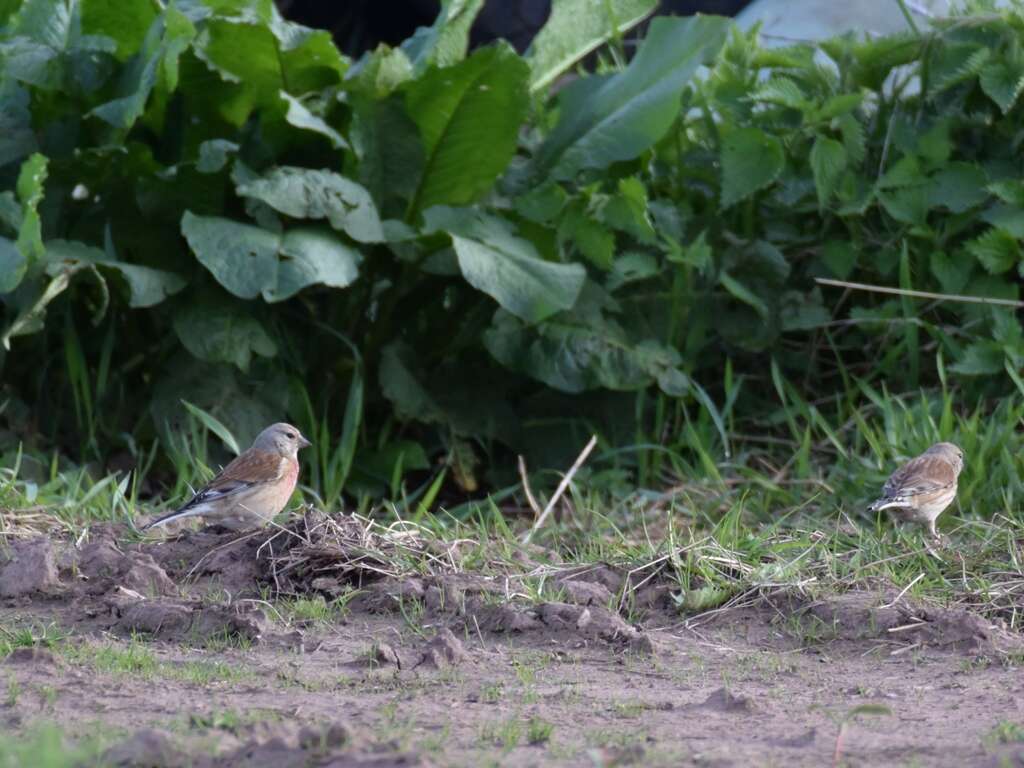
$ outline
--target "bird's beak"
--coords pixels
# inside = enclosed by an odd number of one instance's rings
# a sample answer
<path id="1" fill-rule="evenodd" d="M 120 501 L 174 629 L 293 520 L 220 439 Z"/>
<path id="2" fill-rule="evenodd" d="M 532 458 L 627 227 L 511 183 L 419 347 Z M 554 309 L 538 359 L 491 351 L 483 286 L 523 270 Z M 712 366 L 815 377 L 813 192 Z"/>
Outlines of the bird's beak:
<path id="1" fill-rule="evenodd" d="M 301 449 L 306 447 L 310 447 L 312 444 L 310 441 L 300 434 L 299 439 L 299 448 Z"/>

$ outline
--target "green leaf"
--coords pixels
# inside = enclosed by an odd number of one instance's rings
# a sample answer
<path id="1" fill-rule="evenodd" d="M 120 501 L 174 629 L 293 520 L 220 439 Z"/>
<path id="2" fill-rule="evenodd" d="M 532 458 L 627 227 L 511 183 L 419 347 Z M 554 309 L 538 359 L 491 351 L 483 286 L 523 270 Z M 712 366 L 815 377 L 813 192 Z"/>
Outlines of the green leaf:
<path id="1" fill-rule="evenodd" d="M 418 126 L 424 150 L 424 167 L 409 210 L 417 212 L 436 204 L 466 204 L 476 200 L 490 189 L 498 175 L 505 170 L 515 150 L 519 129 L 528 107 L 527 79 L 529 72 L 526 65 L 507 44 L 501 43 L 477 51 L 462 63 L 446 68 L 432 67 L 422 76 L 407 87 L 406 108 Z"/>
<path id="2" fill-rule="evenodd" d="M 657 6 L 657 0 L 620 0 L 614 3 L 597 4 L 590 0 L 553 0 L 549 17 L 544 26 L 533 39 L 526 54 L 530 67 L 530 89 L 535 92 L 543 90 L 580 60 L 615 37 L 627 31 L 651 14 Z"/>
<path id="3" fill-rule="evenodd" d="M 5 349 L 10 350 L 10 339 L 16 336 L 32 333 L 41 329 L 47 306 L 59 295 L 65 291 L 70 283 L 71 278 L 82 266 L 73 266 L 65 269 L 48 282 L 43 290 L 36 295 L 31 296 L 29 303 L 21 310 L 0 338 L 0 343 Z"/>
<path id="4" fill-rule="evenodd" d="M 559 243 L 563 247 L 572 247 L 601 270 L 610 270 L 615 254 L 615 235 L 600 223 L 590 216 L 584 205 L 577 201 L 562 215 L 558 230 Z"/>
<path id="5" fill-rule="evenodd" d="M 837 183 L 847 165 L 847 156 L 844 145 L 833 139 L 820 135 L 816 139 L 810 153 L 810 162 L 818 196 L 819 206 L 824 208 L 828 202 Z"/>
<path id="6" fill-rule="evenodd" d="M 361 59 L 347 72 L 346 87 L 363 94 L 373 101 L 378 101 L 385 98 L 401 85 L 413 77 L 413 66 L 405 52 L 400 49 L 393 49 L 382 43 L 371 53 Z"/>
<path id="7" fill-rule="evenodd" d="M 113 40 L 116 44 L 116 57 L 124 62 L 137 52 L 156 16 L 153 4 L 147 0 L 88 0 L 81 4 L 81 20 L 82 32 L 87 35 L 103 35 Z"/>
<path id="8" fill-rule="evenodd" d="M 359 179 L 384 209 L 390 199 L 397 198 L 407 204 L 413 197 L 423 172 L 424 154 L 417 126 L 406 113 L 401 99 L 395 96 L 381 100 L 357 99 L 350 134 L 354 148 L 359 158 Z"/>
<path id="9" fill-rule="evenodd" d="M 943 206 L 955 213 L 961 213 L 983 203 L 988 197 L 986 189 L 987 177 L 983 169 L 976 165 L 962 162 L 953 162 L 935 174 L 931 179 L 930 198 L 930 206 Z"/>
<path id="10" fill-rule="evenodd" d="M 1019 67 L 1014 67 L 1005 61 L 995 61 L 985 65 L 980 74 L 979 81 L 982 89 L 1000 108 L 1004 115 L 1011 110 L 1024 86 L 1024 74 Z"/>
<path id="11" fill-rule="evenodd" d="M 1018 239 L 1024 239 L 1024 207 L 997 204 L 981 213 L 981 218 L 994 227 L 1005 231 Z"/>
<path id="12" fill-rule="evenodd" d="M 782 330 L 787 331 L 803 331 L 812 330 L 823 326 L 831 320 L 831 316 L 828 310 L 823 305 L 820 290 L 816 290 L 809 294 L 805 294 L 798 291 L 788 291 L 783 299 L 780 315 Z"/>
<path id="13" fill-rule="evenodd" d="M 229 292 L 242 299 L 252 299 L 261 294 L 266 301 L 280 301 L 313 284 L 320 283 L 335 287 L 343 287 L 354 281 L 360 255 L 327 230 L 299 228 L 280 234 L 256 226 L 218 217 L 201 217 L 186 211 L 180 227 L 197 258 Z"/>
<path id="14" fill-rule="evenodd" d="M 63 53 L 72 45 L 80 8 L 61 2 L 55 3 L 50 0 L 26 0 L 11 21 L 10 30 L 14 35 L 2 45 L 4 73 L 12 78 L 35 86 L 43 90 L 51 91 L 59 89 L 63 83 L 64 67 Z"/>
<path id="15" fill-rule="evenodd" d="M 181 400 L 181 404 L 203 424 L 208 429 L 221 439 L 221 440 L 230 451 L 237 456 L 242 452 L 237 441 L 232 432 L 219 420 L 207 411 L 185 400 Z"/>
<path id="16" fill-rule="evenodd" d="M 281 20 L 271 6 L 272 24 L 248 12 L 231 18 L 215 17 L 206 21 L 192 49 L 224 82 L 235 85 L 229 91 L 230 97 L 222 100 L 222 114 L 237 126 L 245 122 L 254 108 L 261 107 L 278 114 L 281 109 L 280 93 L 302 94 L 340 84 L 345 64 L 326 31 L 316 31 Z"/>
<path id="17" fill-rule="evenodd" d="M 857 257 L 857 252 L 853 244 L 846 240 L 833 240 L 825 243 L 822 253 L 822 261 L 838 279 L 845 280 L 853 271 L 856 265 Z"/>
<path id="18" fill-rule="evenodd" d="M 420 28 L 407 40 L 402 44 L 402 49 L 411 61 L 415 70 L 418 74 L 432 64 L 443 67 L 456 64 L 464 59 L 467 51 L 469 31 L 477 15 L 484 4 L 484 0 L 442 0 L 441 10 L 432 27 Z"/>
<path id="19" fill-rule="evenodd" d="M 508 311 L 529 322 L 540 322 L 560 311 L 569 309 L 574 305 L 582 287 L 586 273 L 581 265 L 556 263 L 542 260 L 530 242 L 516 236 L 506 222 L 498 217 L 469 210 L 435 207 L 424 213 L 428 231 L 446 231 L 451 235 L 460 270 L 467 282 L 493 298 Z"/>
<path id="20" fill-rule="evenodd" d="M 14 233 L 19 229 L 23 218 L 21 206 L 17 201 L 12 190 L 0 191 L 0 227 Z"/>
<path id="21" fill-rule="evenodd" d="M 18 286 L 24 275 L 27 263 L 25 257 L 11 240 L 0 236 L 0 294 L 12 291 Z"/>
<path id="22" fill-rule="evenodd" d="M 865 87 L 874 91 L 880 91 L 894 68 L 910 63 L 919 57 L 922 45 L 922 36 L 907 34 L 893 34 L 882 37 L 855 42 L 851 45 L 848 40 L 838 39 L 822 42 L 822 47 L 836 61 L 850 59 L 846 52 L 836 50 L 840 46 L 846 46 L 854 61 L 849 64 L 850 72 L 848 76 L 856 87 Z"/>
<path id="23" fill-rule="evenodd" d="M 1002 201 L 1012 205 L 1024 207 L 1024 181 L 1013 179 L 1005 179 L 990 184 L 987 188 L 990 192 L 998 197 Z"/>
<path id="24" fill-rule="evenodd" d="M 163 20 L 164 26 L 164 44 L 161 49 L 163 55 L 157 85 L 157 92 L 166 95 L 173 93 L 178 87 L 180 70 L 179 64 L 180 58 L 191 46 L 196 36 L 196 28 L 188 17 L 173 6 L 166 9 Z"/>
<path id="25" fill-rule="evenodd" d="M 559 122 L 538 151 L 535 160 L 536 171 L 566 180 L 586 168 L 604 168 L 614 162 L 633 158 L 650 147 L 664 135 L 679 113 L 681 93 L 700 65 L 714 56 L 722 46 L 729 21 L 718 17 L 695 16 L 686 18 L 655 18 L 640 49 L 625 71 L 606 78 L 587 77 L 566 88 L 560 100 Z"/>
<path id="26" fill-rule="evenodd" d="M 621 328 L 607 320 L 570 314 L 531 328 L 507 312 L 499 311 L 484 336 L 484 344 L 495 359 L 509 369 L 523 373 L 561 391 L 576 393 L 592 389 L 635 390 L 657 383 L 668 395 L 679 396 L 689 391 L 689 380 L 679 369 L 681 360 L 677 351 L 651 340 L 632 343 Z"/>
<path id="27" fill-rule="evenodd" d="M 359 251 L 347 245 L 333 232 L 324 228 L 302 227 L 288 230 L 281 241 L 280 254 L 285 257 L 279 264 L 277 283 L 275 287 L 264 291 L 266 301 L 279 301 L 289 298 L 308 285 L 321 284 L 337 288 L 343 288 L 356 281 L 362 257 Z"/>
<path id="28" fill-rule="evenodd" d="M 415 356 L 412 348 L 402 342 L 393 342 L 382 349 L 379 370 L 379 383 L 384 396 L 394 404 L 396 413 L 400 418 L 428 423 L 445 421 L 445 416 L 441 408 L 419 381 L 415 373 Z"/>
<path id="29" fill-rule="evenodd" d="M 376 493 L 383 494 L 387 492 L 388 485 L 397 471 L 400 477 L 403 472 L 427 470 L 431 469 L 431 465 L 421 444 L 410 440 L 393 440 L 379 450 L 371 450 L 363 449 L 357 452 L 352 474 L 351 486 L 370 484 Z"/>
<path id="30" fill-rule="evenodd" d="M 768 319 L 770 313 L 766 304 L 754 293 L 749 289 L 726 272 L 722 271 L 719 275 L 719 282 L 733 297 L 754 309 L 763 319 Z"/>
<path id="31" fill-rule="evenodd" d="M 866 149 L 866 142 L 864 128 L 860 121 L 853 114 L 846 114 L 836 119 L 844 147 L 850 160 L 853 165 L 858 165 L 864 160 Z"/>
<path id="32" fill-rule="evenodd" d="M 16 12 L 22 3 L 22 0 L 0 0 L 0 26 L 5 25 L 13 14 Z"/>
<path id="33" fill-rule="evenodd" d="M 945 90 L 966 81 L 978 76 L 993 53 L 989 48 L 972 43 L 960 44 L 952 43 L 942 47 L 936 60 L 933 64 L 934 70 L 934 79 L 938 90 Z"/>
<path id="34" fill-rule="evenodd" d="M 88 114 L 97 116 L 112 126 L 124 130 L 130 128 L 143 114 L 149 97 L 157 83 L 162 67 L 176 71 L 178 58 L 186 50 L 195 34 L 195 29 L 189 24 L 184 27 L 166 27 L 165 18 L 161 16 L 153 22 L 141 49 L 128 63 L 124 69 L 117 85 L 117 97 L 94 108 Z M 176 75 L 171 78 L 176 81 Z"/>
<path id="35" fill-rule="evenodd" d="M 45 243 L 45 252 L 48 274 L 54 275 L 64 270 L 67 266 L 92 265 L 118 273 L 128 287 L 129 306 L 133 308 L 144 308 L 156 305 L 185 287 L 186 282 L 180 275 L 146 266 L 128 263 L 109 259 L 103 250 L 78 241 L 50 240 Z"/>
<path id="36" fill-rule="evenodd" d="M 623 286 L 651 278 L 659 274 L 661 269 L 657 259 L 653 255 L 636 251 L 628 251 L 616 258 L 611 271 L 606 282 L 607 289 L 612 292 Z"/>
<path id="37" fill-rule="evenodd" d="M 974 376 L 999 374 L 1003 371 L 1005 354 L 1000 345 L 990 341 L 977 341 L 967 346 L 959 360 L 950 366 L 950 370 L 961 374 Z"/>
<path id="38" fill-rule="evenodd" d="M 697 588 L 693 588 L 681 590 L 678 595 L 674 594 L 673 597 L 679 607 L 688 612 L 697 613 L 702 613 L 721 606 L 736 595 L 732 588 L 725 588 L 711 584 L 705 584 Z"/>
<path id="39" fill-rule="evenodd" d="M 606 224 L 614 229 L 627 233 L 640 243 L 650 244 L 656 241 L 656 234 L 648 213 L 648 205 L 647 190 L 642 181 L 635 176 L 619 179 L 617 193 L 609 197 L 599 210 L 599 217 Z"/>
<path id="40" fill-rule="evenodd" d="M 277 11 L 275 4 L 270 3 L 271 15 L 270 28 L 278 42 L 281 71 L 284 77 L 284 85 L 282 89 L 295 94 L 303 94 L 334 87 L 339 85 L 349 66 L 349 60 L 339 52 L 329 31 L 311 28 L 284 20 Z"/>
<path id="41" fill-rule="evenodd" d="M 775 137 L 753 127 L 733 130 L 724 137 L 721 154 L 722 184 L 721 202 L 724 207 L 728 207 L 748 197 L 758 190 L 767 186 L 776 180 L 782 171 L 785 163 L 784 151 L 781 142 Z"/>
<path id="42" fill-rule="evenodd" d="M 846 116 L 860 106 L 864 99 L 863 93 L 846 93 L 830 97 L 822 106 L 814 111 L 811 119 L 817 121 L 829 120 L 842 116 Z"/>
<path id="43" fill-rule="evenodd" d="M 927 177 L 921 168 L 921 164 L 917 157 L 910 155 L 898 159 L 877 182 L 878 189 L 896 189 L 911 186 L 921 186 L 927 182 Z"/>
<path id="44" fill-rule="evenodd" d="M 992 307 L 992 334 L 995 340 L 1001 344 L 1005 350 L 1015 350 L 1020 351 L 1024 340 L 1024 328 L 1017 319 L 1015 313 L 1007 308 L 1001 307 Z"/>
<path id="45" fill-rule="evenodd" d="M 180 341 L 193 356 L 211 362 L 227 362 L 235 365 L 244 372 L 248 371 L 252 356 L 274 357 L 277 353 L 277 346 L 258 320 L 247 312 L 245 308 L 234 302 L 218 301 L 198 301 L 189 303 L 178 309 L 173 318 L 174 329 Z"/>
<path id="46" fill-rule="evenodd" d="M 17 195 L 22 207 L 23 216 L 17 239 L 17 247 L 29 264 L 42 257 L 44 251 L 38 207 L 43 198 L 44 184 L 48 175 L 48 158 L 36 152 L 22 163 L 16 185 Z"/>
<path id="47" fill-rule="evenodd" d="M 671 262 L 690 265 L 704 274 L 712 263 L 713 253 L 711 248 L 706 241 L 706 231 L 701 231 L 697 237 L 685 248 L 673 248 L 667 252 L 666 257 Z"/>
<path id="48" fill-rule="evenodd" d="M 1000 274 L 1014 267 L 1021 260 L 1021 252 L 1017 240 L 1009 233 L 1002 230 L 993 228 L 988 230 L 980 236 L 967 244 L 967 251 L 974 255 L 990 274 Z"/>
<path id="49" fill-rule="evenodd" d="M 961 252 L 949 255 L 942 251 L 934 251 L 930 258 L 930 265 L 931 271 L 944 291 L 948 293 L 960 293 L 968 283 L 973 270 L 973 262 L 967 254 Z"/>
<path id="50" fill-rule="evenodd" d="M 327 138 L 336 149 L 345 149 L 349 146 L 345 139 L 321 117 L 317 116 L 300 100 L 281 90 L 280 95 L 283 101 L 287 104 L 286 121 L 295 127 L 317 133 Z"/>
<path id="51" fill-rule="evenodd" d="M 51 0 L 27 0 L 11 21 L 10 31 L 14 33 L 6 42 L 0 43 L 5 74 L 16 80 L 31 84 L 43 91 L 60 91 L 76 96 L 92 93 L 103 85 L 110 73 L 113 63 L 110 56 L 117 48 L 115 41 L 103 35 L 83 35 L 81 20 L 82 4 L 78 2 L 55 2 Z"/>
<path id="52" fill-rule="evenodd" d="M 928 185 L 923 184 L 918 186 L 912 186 L 878 192 L 878 198 L 886 212 L 896 220 L 910 225 L 925 226 L 930 205 L 931 190 Z"/>
<path id="53" fill-rule="evenodd" d="M 774 77 L 760 85 L 750 98 L 754 100 L 778 105 L 802 111 L 810 106 L 806 96 L 798 84 L 788 77 Z"/>
<path id="54" fill-rule="evenodd" d="M 199 147 L 196 168 L 200 173 L 216 173 L 223 169 L 232 155 L 238 152 L 240 145 L 234 142 L 222 139 L 213 139 L 202 142 Z"/>
<path id="55" fill-rule="evenodd" d="M 38 145 L 33 129 L 29 93 L 12 80 L 5 83 L 0 83 L 0 167 L 21 160 L 36 150 Z"/>
<path id="56" fill-rule="evenodd" d="M 925 160 L 927 165 L 934 167 L 940 166 L 948 162 L 954 150 L 954 141 L 951 135 L 952 125 L 949 117 L 942 117 L 937 120 L 930 129 L 919 135 L 909 133 L 914 130 L 907 124 L 908 135 L 906 139 L 908 146 Z"/>
<path id="57" fill-rule="evenodd" d="M 272 169 L 263 176 L 239 184 L 236 190 L 239 195 L 260 200 L 278 211 L 294 218 L 309 219 L 327 219 L 334 228 L 343 231 L 358 242 L 374 243 L 384 241 L 384 235 L 377 209 L 368 191 L 359 184 L 331 171 L 283 166 Z"/>
<path id="58" fill-rule="evenodd" d="M 516 197 L 513 204 L 517 213 L 530 221 L 543 224 L 551 222 L 557 219 L 566 207 L 569 197 L 563 187 L 554 182 L 548 182 L 535 187 L 523 194 Z"/>

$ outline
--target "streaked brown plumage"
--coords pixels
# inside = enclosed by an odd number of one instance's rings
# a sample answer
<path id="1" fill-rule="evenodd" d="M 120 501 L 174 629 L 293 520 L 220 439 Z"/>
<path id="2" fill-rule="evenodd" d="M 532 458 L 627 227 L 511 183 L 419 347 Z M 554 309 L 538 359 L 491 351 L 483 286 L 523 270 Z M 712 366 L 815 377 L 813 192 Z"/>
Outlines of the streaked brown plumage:
<path id="1" fill-rule="evenodd" d="M 295 427 L 285 423 L 277 423 L 262 431 L 249 449 L 238 456 L 183 506 L 171 513 L 157 519 L 145 526 L 144 530 L 186 517 L 201 516 L 209 522 L 215 522 L 230 529 L 241 530 L 265 525 L 284 508 L 294 491 L 299 473 L 298 450 L 311 444 Z"/>
<path id="2" fill-rule="evenodd" d="M 884 484 L 882 497 L 870 504 L 869 511 L 891 510 L 891 514 L 906 521 L 917 522 L 927 525 L 930 535 L 937 540 L 936 519 L 954 500 L 958 487 L 958 479 L 963 467 L 963 455 L 961 450 L 953 443 L 939 442 L 895 471 Z"/>

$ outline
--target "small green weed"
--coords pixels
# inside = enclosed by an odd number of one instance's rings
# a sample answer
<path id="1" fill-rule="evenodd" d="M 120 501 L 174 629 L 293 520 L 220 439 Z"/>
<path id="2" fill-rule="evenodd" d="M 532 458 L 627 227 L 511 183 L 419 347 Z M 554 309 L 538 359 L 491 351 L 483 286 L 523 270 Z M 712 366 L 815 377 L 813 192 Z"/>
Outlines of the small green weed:
<path id="1" fill-rule="evenodd" d="M 1024 742 L 1024 725 L 1015 722 L 1003 720 L 999 722 L 987 733 L 983 737 L 983 742 L 986 746 L 991 747 L 999 745 Z"/>
<path id="2" fill-rule="evenodd" d="M 550 740 L 554 730 L 554 725 L 538 717 L 531 717 L 527 723 L 526 737 L 527 741 L 530 745 L 538 745 L 547 744 Z"/>

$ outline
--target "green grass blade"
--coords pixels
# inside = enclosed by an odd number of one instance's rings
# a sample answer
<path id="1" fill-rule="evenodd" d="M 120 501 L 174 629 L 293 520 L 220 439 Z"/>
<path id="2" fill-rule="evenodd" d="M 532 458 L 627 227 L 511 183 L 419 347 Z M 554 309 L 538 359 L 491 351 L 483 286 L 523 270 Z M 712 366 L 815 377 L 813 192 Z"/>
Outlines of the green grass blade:
<path id="1" fill-rule="evenodd" d="M 238 442 L 232 433 L 224 424 L 211 414 L 203 409 L 185 400 L 181 400 L 182 403 L 190 413 L 196 417 L 206 428 L 212 432 L 236 455 L 240 454 L 241 452 Z"/>

